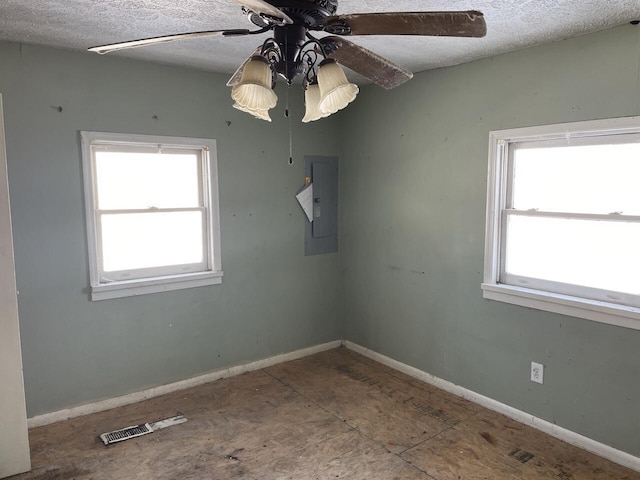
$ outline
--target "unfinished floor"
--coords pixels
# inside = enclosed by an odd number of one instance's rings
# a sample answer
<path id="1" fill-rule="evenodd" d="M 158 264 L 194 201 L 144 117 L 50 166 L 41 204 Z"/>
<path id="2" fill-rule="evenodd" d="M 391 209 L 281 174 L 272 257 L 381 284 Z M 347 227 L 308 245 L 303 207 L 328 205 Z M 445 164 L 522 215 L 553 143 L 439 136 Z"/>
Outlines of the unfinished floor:
<path id="1" fill-rule="evenodd" d="M 640 473 L 631 471 L 405 375 L 345 349 L 338 349 L 104 412 L 30 430 L 33 470 L 11 480 L 113 479 L 285 479 L 308 480 L 326 479 L 373 480 L 414 479 L 433 480 L 525 479 L 586 480 L 640 480 Z M 98 439 L 99 433 L 170 417 L 182 412 L 189 420 L 185 423 L 106 447 Z"/>

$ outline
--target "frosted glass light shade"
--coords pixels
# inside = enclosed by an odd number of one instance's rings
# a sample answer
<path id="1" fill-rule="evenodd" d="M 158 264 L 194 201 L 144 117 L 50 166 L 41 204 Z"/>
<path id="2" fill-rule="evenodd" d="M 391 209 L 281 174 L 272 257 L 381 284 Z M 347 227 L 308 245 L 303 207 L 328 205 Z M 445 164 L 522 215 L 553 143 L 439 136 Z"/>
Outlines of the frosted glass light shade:
<path id="1" fill-rule="evenodd" d="M 268 110 L 252 110 L 237 103 L 234 103 L 233 107 L 241 111 L 248 113 L 252 115 L 256 118 L 271 122 L 272 120 L 269 115 Z"/>
<path id="2" fill-rule="evenodd" d="M 258 111 L 273 108 L 277 102 L 277 96 L 271 87 L 272 76 L 271 69 L 268 62 L 264 57 L 258 56 L 253 56 L 249 62 L 245 65 L 240 82 L 232 88 L 231 97 L 237 104 L 248 109 Z"/>
<path id="3" fill-rule="evenodd" d="M 355 99 L 359 91 L 358 85 L 349 83 L 341 67 L 332 59 L 326 59 L 321 62 L 318 71 L 318 83 L 320 91 L 320 96 L 319 109 L 323 112 L 330 114 L 334 113 L 344 108 Z"/>
<path id="4" fill-rule="evenodd" d="M 309 84 L 305 91 L 305 114 L 302 120 L 303 123 L 307 123 L 313 121 L 329 116 L 331 114 L 327 112 L 322 112 L 319 108 L 320 97 L 321 98 L 319 84 Z"/>

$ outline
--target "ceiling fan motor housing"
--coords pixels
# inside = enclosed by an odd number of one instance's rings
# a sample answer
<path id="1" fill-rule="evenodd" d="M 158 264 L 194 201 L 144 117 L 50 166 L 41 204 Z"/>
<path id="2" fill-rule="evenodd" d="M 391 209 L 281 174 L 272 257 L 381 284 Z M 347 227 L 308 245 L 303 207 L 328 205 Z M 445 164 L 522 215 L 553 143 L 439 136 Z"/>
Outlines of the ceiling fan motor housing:
<path id="1" fill-rule="evenodd" d="M 280 10 L 290 17 L 296 25 L 304 25 L 309 29 L 321 24 L 324 18 L 335 14 L 338 4 L 338 0 L 267 0 L 267 2 Z M 251 17 L 251 21 L 259 26 L 263 26 L 264 20 L 262 22 L 258 19 Z"/>

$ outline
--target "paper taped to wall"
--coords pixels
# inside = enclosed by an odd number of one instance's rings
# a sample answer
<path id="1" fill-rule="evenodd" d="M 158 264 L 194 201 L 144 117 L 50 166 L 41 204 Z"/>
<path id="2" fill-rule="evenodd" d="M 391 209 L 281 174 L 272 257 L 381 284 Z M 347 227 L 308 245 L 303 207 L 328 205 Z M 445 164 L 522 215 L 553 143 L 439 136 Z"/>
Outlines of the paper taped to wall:
<path id="1" fill-rule="evenodd" d="M 313 185 L 314 184 L 310 183 L 303 188 L 296 196 L 297 199 L 303 210 L 306 215 L 309 222 L 313 222 Z"/>

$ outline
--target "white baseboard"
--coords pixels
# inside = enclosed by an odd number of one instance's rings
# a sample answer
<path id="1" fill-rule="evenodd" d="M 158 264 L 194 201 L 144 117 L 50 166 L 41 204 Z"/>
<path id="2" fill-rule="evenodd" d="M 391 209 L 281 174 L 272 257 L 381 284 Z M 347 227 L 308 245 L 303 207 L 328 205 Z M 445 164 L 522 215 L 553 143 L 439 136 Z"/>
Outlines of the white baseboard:
<path id="1" fill-rule="evenodd" d="M 595 454 L 628 468 L 640 472 L 640 458 L 614 448 L 579 434 L 487 397 L 403 363 L 349 341 L 341 342 L 345 347 L 371 359 L 460 397 L 464 398 L 491 410 L 502 414 L 512 419 L 541 431 L 551 436 Z"/>
<path id="2" fill-rule="evenodd" d="M 103 411 L 181 390 L 211 382 L 224 378 L 234 376 L 268 367 L 276 364 L 301 358 L 338 347 L 343 343 L 339 340 L 334 341 L 255 361 L 245 364 L 217 370 L 181 381 L 155 387 L 121 396 L 43 414 L 32 417 L 27 420 L 28 427 L 33 428 L 80 416 Z"/>

